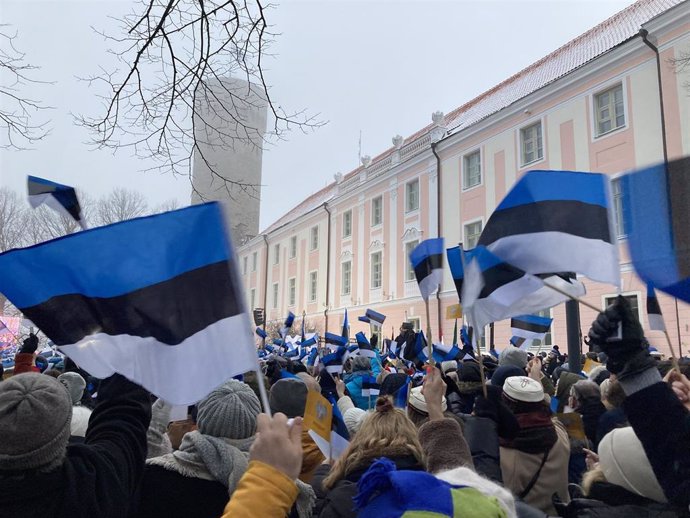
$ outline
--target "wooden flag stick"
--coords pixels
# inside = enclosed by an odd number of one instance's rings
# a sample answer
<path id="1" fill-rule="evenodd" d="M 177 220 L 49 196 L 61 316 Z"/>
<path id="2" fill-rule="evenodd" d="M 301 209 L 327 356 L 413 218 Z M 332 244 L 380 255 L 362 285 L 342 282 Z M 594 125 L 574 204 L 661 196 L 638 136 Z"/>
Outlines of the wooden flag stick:
<path id="1" fill-rule="evenodd" d="M 427 328 L 428 354 L 428 361 L 430 365 L 434 366 L 433 349 L 432 340 L 430 319 L 429 302 L 428 297 L 425 301 L 426 314 Z"/>
<path id="2" fill-rule="evenodd" d="M 548 283 L 544 282 L 545 286 L 573 300 L 599 313 L 601 312 L 601 309 L 590 303 L 572 295 L 563 290 Z"/>
<path id="3" fill-rule="evenodd" d="M 667 330 L 666 329 L 664 329 L 664 333 L 672 356 L 672 368 L 678 372 L 680 373 L 680 370 L 678 362 L 678 358 L 677 358 L 672 345 L 670 336 Z M 664 323 L 664 328 L 665 328 L 665 324 Z"/>
<path id="4" fill-rule="evenodd" d="M 485 398 L 488 398 L 486 383 L 484 368 L 483 359 L 483 355 L 481 351 L 480 341 L 477 338 L 477 331 L 475 328 L 473 335 L 473 341 L 475 341 L 477 350 L 479 357 L 480 374 L 480 378 L 482 385 L 483 394 Z"/>
<path id="5" fill-rule="evenodd" d="M 257 359 L 256 371 L 258 387 L 259 387 L 259 393 L 262 404 L 264 408 L 264 413 L 266 413 L 270 418 L 272 415 L 270 408 L 268 396 L 267 391 L 265 385 L 264 376 L 257 356 L 256 361 Z"/>

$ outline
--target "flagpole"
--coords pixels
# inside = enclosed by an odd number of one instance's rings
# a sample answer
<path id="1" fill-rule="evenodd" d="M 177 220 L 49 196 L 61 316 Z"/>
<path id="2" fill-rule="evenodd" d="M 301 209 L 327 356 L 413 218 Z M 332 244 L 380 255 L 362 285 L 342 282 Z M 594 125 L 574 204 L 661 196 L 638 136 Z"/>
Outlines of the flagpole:
<path id="1" fill-rule="evenodd" d="M 434 366 L 433 350 L 430 319 L 429 301 L 427 297 L 425 300 L 427 328 L 428 354 L 428 361 L 430 365 Z"/>
<path id="2" fill-rule="evenodd" d="M 680 367 L 679 369 L 678 359 L 673 349 L 673 348 L 670 336 L 666 328 L 665 323 L 664 324 L 664 333 L 667 340 L 668 345 L 671 352 L 672 358 L 672 363 L 673 369 L 679 372 L 680 374 Z"/>
<path id="3" fill-rule="evenodd" d="M 546 282 L 543 282 L 544 286 L 545 286 L 567 297 L 572 300 L 577 302 L 597 312 L 597 313 L 601 312 L 601 309 L 590 303 L 582 299 L 570 294 L 567 292 L 561 289 Z"/>
<path id="4" fill-rule="evenodd" d="M 488 398 L 486 382 L 484 367 L 483 361 L 483 357 L 479 340 L 477 340 L 477 331 L 476 328 L 472 338 L 476 346 L 479 357 L 480 374 L 480 378 L 482 385 L 482 389 L 484 397 Z"/>

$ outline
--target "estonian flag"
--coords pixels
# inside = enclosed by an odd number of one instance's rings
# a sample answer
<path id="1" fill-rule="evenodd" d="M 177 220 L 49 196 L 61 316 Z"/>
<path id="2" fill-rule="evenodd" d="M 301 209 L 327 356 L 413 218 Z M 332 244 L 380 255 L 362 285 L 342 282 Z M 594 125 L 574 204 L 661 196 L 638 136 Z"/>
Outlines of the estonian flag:
<path id="1" fill-rule="evenodd" d="M 305 340 L 299 345 L 303 348 L 304 348 L 316 345 L 318 342 L 318 336 L 319 335 L 315 334 L 313 336 Z"/>
<path id="2" fill-rule="evenodd" d="M 647 288 L 647 298 L 646 305 L 650 330 L 666 331 L 665 325 L 658 300 L 654 289 L 652 285 L 648 283 Z"/>
<path id="3" fill-rule="evenodd" d="M 325 332 L 325 344 L 332 345 L 336 347 L 344 347 L 348 343 L 346 339 L 339 335 L 333 333 Z"/>
<path id="4" fill-rule="evenodd" d="M 367 309 L 365 315 L 371 323 L 375 326 L 382 326 L 386 318 L 386 316 L 371 309 Z"/>
<path id="5" fill-rule="evenodd" d="M 283 326 L 282 326 L 280 331 L 281 337 L 285 340 L 286 337 L 292 326 L 294 322 L 295 316 L 290 310 L 287 316 Z"/>
<path id="6" fill-rule="evenodd" d="M 0 277 L 0 291 L 43 331 L 61 350 L 92 375 L 101 379 L 118 372 L 174 405 L 193 404 L 231 377 L 257 368 L 257 356 L 232 249 L 227 237 L 222 212 L 219 203 L 208 203 L 147 217 L 139 218 L 70 235 L 27 248 L 12 250 L 0 255 L 0 271 L 13 272 Z"/>
<path id="7" fill-rule="evenodd" d="M 359 350 L 359 355 L 370 358 L 376 358 L 376 353 L 371 346 L 370 342 L 366 337 L 363 332 L 359 332 L 356 334 L 356 338 Z"/>
<path id="8" fill-rule="evenodd" d="M 361 392 L 364 397 L 378 396 L 380 393 L 380 385 L 376 381 L 376 377 L 372 375 L 365 375 L 362 381 L 362 390 Z"/>
<path id="9" fill-rule="evenodd" d="M 447 257 L 454 283 L 460 302 L 462 302 L 462 286 L 464 278 L 464 253 L 460 245 L 452 248 L 447 249 L 446 252 Z"/>
<path id="10" fill-rule="evenodd" d="M 263 339 L 265 339 L 267 338 L 267 334 L 265 330 L 260 327 L 256 327 L 255 333 L 260 337 Z"/>
<path id="11" fill-rule="evenodd" d="M 621 181 L 624 218 L 624 227 L 634 268 L 642 280 L 653 285 L 654 288 L 686 302 L 690 302 L 690 156 L 668 163 L 668 178 L 663 164 L 655 166 L 622 176 Z"/>
<path id="12" fill-rule="evenodd" d="M 409 391 L 411 380 L 408 376 L 405 383 L 393 394 L 393 401 L 394 407 L 403 409 L 407 409 L 409 395 Z"/>
<path id="13" fill-rule="evenodd" d="M 313 347 L 309 354 L 307 362 L 307 365 L 312 367 L 316 365 L 316 361 L 318 357 L 318 349 L 315 347 Z"/>
<path id="14" fill-rule="evenodd" d="M 510 340 L 510 344 L 515 347 L 522 349 L 527 349 L 532 342 L 531 340 L 529 341 L 523 337 L 519 336 L 512 336 Z"/>
<path id="15" fill-rule="evenodd" d="M 475 329 L 481 332 L 487 324 L 523 314 L 533 313 L 556 305 L 568 299 L 568 297 L 546 286 L 545 281 L 536 276 L 528 274 L 522 270 L 502 260 L 481 245 L 466 253 L 465 278 L 462 298 L 464 306 L 471 315 L 470 320 Z M 576 297 L 582 296 L 585 292 L 583 284 L 577 280 L 571 281 L 555 275 L 547 278 L 546 283 L 556 285 L 565 292 Z"/>
<path id="16" fill-rule="evenodd" d="M 86 229 L 86 225 L 83 219 L 80 205 L 74 188 L 44 179 L 33 176 L 28 176 L 28 197 L 30 205 L 35 208 L 44 203 L 51 208 L 61 214 L 72 218 L 80 225 L 82 229 Z"/>
<path id="17" fill-rule="evenodd" d="M 604 174 L 560 171 L 529 171 L 518 181 L 491 215 L 481 235 L 478 243 L 506 262 L 530 274 L 541 274 L 555 272 L 573 272 L 584 275 L 596 281 L 620 285 L 620 276 L 617 239 L 615 239 L 609 192 L 609 178 Z"/>
<path id="18" fill-rule="evenodd" d="M 346 341 L 347 343 L 349 340 L 349 334 L 350 326 L 348 316 L 347 307 L 345 310 L 343 323 L 341 335 Z"/>
<path id="19" fill-rule="evenodd" d="M 347 347 L 338 347 L 335 352 L 329 354 L 323 357 L 321 361 L 325 368 L 328 373 L 333 374 L 337 373 L 341 373 L 343 369 L 343 359 L 347 351 Z"/>
<path id="20" fill-rule="evenodd" d="M 444 242 L 443 238 L 434 238 L 422 241 L 409 255 L 410 262 L 414 270 L 421 294 L 423 299 L 426 300 L 437 290 L 442 283 L 443 279 L 443 258 Z"/>
<path id="21" fill-rule="evenodd" d="M 371 323 L 370 319 L 365 315 L 366 316 L 359 316 L 357 320 L 365 323 Z"/>
<path id="22" fill-rule="evenodd" d="M 527 340 L 537 340 L 542 341 L 549 330 L 552 322 L 552 318 L 542 317 L 535 315 L 522 315 L 511 318 L 511 330 L 514 337 L 521 337 Z"/>

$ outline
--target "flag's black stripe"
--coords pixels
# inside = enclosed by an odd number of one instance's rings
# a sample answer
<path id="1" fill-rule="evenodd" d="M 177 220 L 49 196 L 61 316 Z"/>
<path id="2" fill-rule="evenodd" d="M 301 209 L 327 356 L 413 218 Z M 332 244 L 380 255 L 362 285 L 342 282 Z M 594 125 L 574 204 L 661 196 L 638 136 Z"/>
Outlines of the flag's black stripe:
<path id="1" fill-rule="evenodd" d="M 690 223 L 690 178 L 690 156 L 668 163 L 669 196 L 673 242 L 680 279 L 687 279 L 690 275 Z"/>
<path id="2" fill-rule="evenodd" d="M 81 210 L 76 194 L 74 190 L 66 191 L 63 190 L 54 192 L 53 195 L 61 204 L 65 209 L 75 220 L 79 221 L 81 218 Z"/>
<path id="3" fill-rule="evenodd" d="M 459 298 L 462 299 L 462 287 L 464 278 L 459 278 L 461 279 L 453 279 L 454 281 L 455 287 Z"/>
<path id="4" fill-rule="evenodd" d="M 492 292 L 501 287 L 519 279 L 525 275 L 525 272 L 514 267 L 506 263 L 500 263 L 482 272 L 484 279 L 484 286 L 481 291 L 479 298 L 482 299 L 489 297 Z"/>
<path id="5" fill-rule="evenodd" d="M 656 315 L 661 315 L 661 311 L 660 306 L 656 297 L 647 297 L 646 306 L 648 316 L 649 315 L 658 314 Z"/>
<path id="6" fill-rule="evenodd" d="M 588 239 L 596 239 L 612 243 L 607 210 L 602 206 L 567 200 L 550 200 L 527 204 L 496 211 L 492 214 L 481 235 L 478 244 L 487 246 L 506 236 L 554 231 L 565 233 Z"/>
<path id="7" fill-rule="evenodd" d="M 443 267 L 443 254 L 434 254 L 427 257 L 418 263 L 414 268 L 415 276 L 418 282 L 425 278 L 435 269 L 439 269 Z"/>
<path id="8" fill-rule="evenodd" d="M 20 310 L 58 345 L 73 344 L 94 333 L 104 333 L 110 335 L 126 334 L 141 337 L 152 337 L 163 344 L 175 345 L 219 320 L 242 313 L 238 301 L 233 295 L 236 291 L 233 285 L 227 261 L 223 261 L 188 271 L 172 279 L 145 287 L 120 296 L 104 298 L 91 297 L 80 294 L 72 294 L 53 297 L 37 305 Z M 228 345 L 231 345 L 232 337 L 228 337 Z"/>
<path id="9" fill-rule="evenodd" d="M 511 327 L 515 329 L 519 329 L 536 333 L 545 333 L 549 331 L 550 325 L 539 324 L 512 319 L 511 322 Z"/>
<path id="10" fill-rule="evenodd" d="M 56 192 L 56 186 L 44 184 L 36 182 L 31 182 L 31 180 L 28 184 L 28 192 L 29 196 L 45 194 L 52 193 Z"/>

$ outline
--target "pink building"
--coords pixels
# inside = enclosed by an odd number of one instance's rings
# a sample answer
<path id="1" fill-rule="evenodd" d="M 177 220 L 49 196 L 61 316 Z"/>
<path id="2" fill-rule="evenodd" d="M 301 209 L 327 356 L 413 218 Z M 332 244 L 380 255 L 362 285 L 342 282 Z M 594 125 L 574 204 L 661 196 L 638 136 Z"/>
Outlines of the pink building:
<path id="1" fill-rule="evenodd" d="M 289 309 L 298 315 L 304 311 L 320 330 L 339 331 L 347 307 L 353 333 L 368 328 L 356 320 L 369 306 L 386 315 L 385 335 L 405 320 L 423 325 L 426 313 L 406 255 L 420 240 L 441 235 L 449 246 L 462 242 L 466 249 L 474 246 L 488 217 L 516 179 L 530 169 L 598 171 L 613 176 L 614 201 L 618 207 L 616 175 L 640 167 L 690 154 L 690 70 L 677 69 L 671 61 L 690 53 L 690 3 L 677 0 L 641 0 L 449 114 L 433 113 L 432 123 L 408 138 L 394 137 L 392 147 L 373 158 L 363 156 L 362 165 L 311 196 L 237 251 L 250 307 L 265 307 L 268 320 L 283 319 Z M 660 302 L 673 345 L 690 355 L 690 306 L 659 294 Z M 645 288 L 633 272 L 625 243 L 625 229 L 618 225 L 623 291 L 638 309 L 643 326 L 648 327 L 644 306 Z M 445 319 L 446 307 L 458 301 L 449 271 L 437 300 L 431 302 L 433 333 L 437 336 L 439 318 L 447 342 L 455 322 Z M 587 281 L 587 300 L 601 308 L 616 294 L 616 287 Z M 555 320 L 546 344 L 566 344 L 564 309 L 561 305 L 549 311 Z M 495 347 L 502 350 L 511 335 L 509 321 L 495 323 Z M 596 313 L 581 306 L 581 325 L 584 335 Z M 668 355 L 668 348 L 661 332 L 649 332 L 651 342 Z"/>

